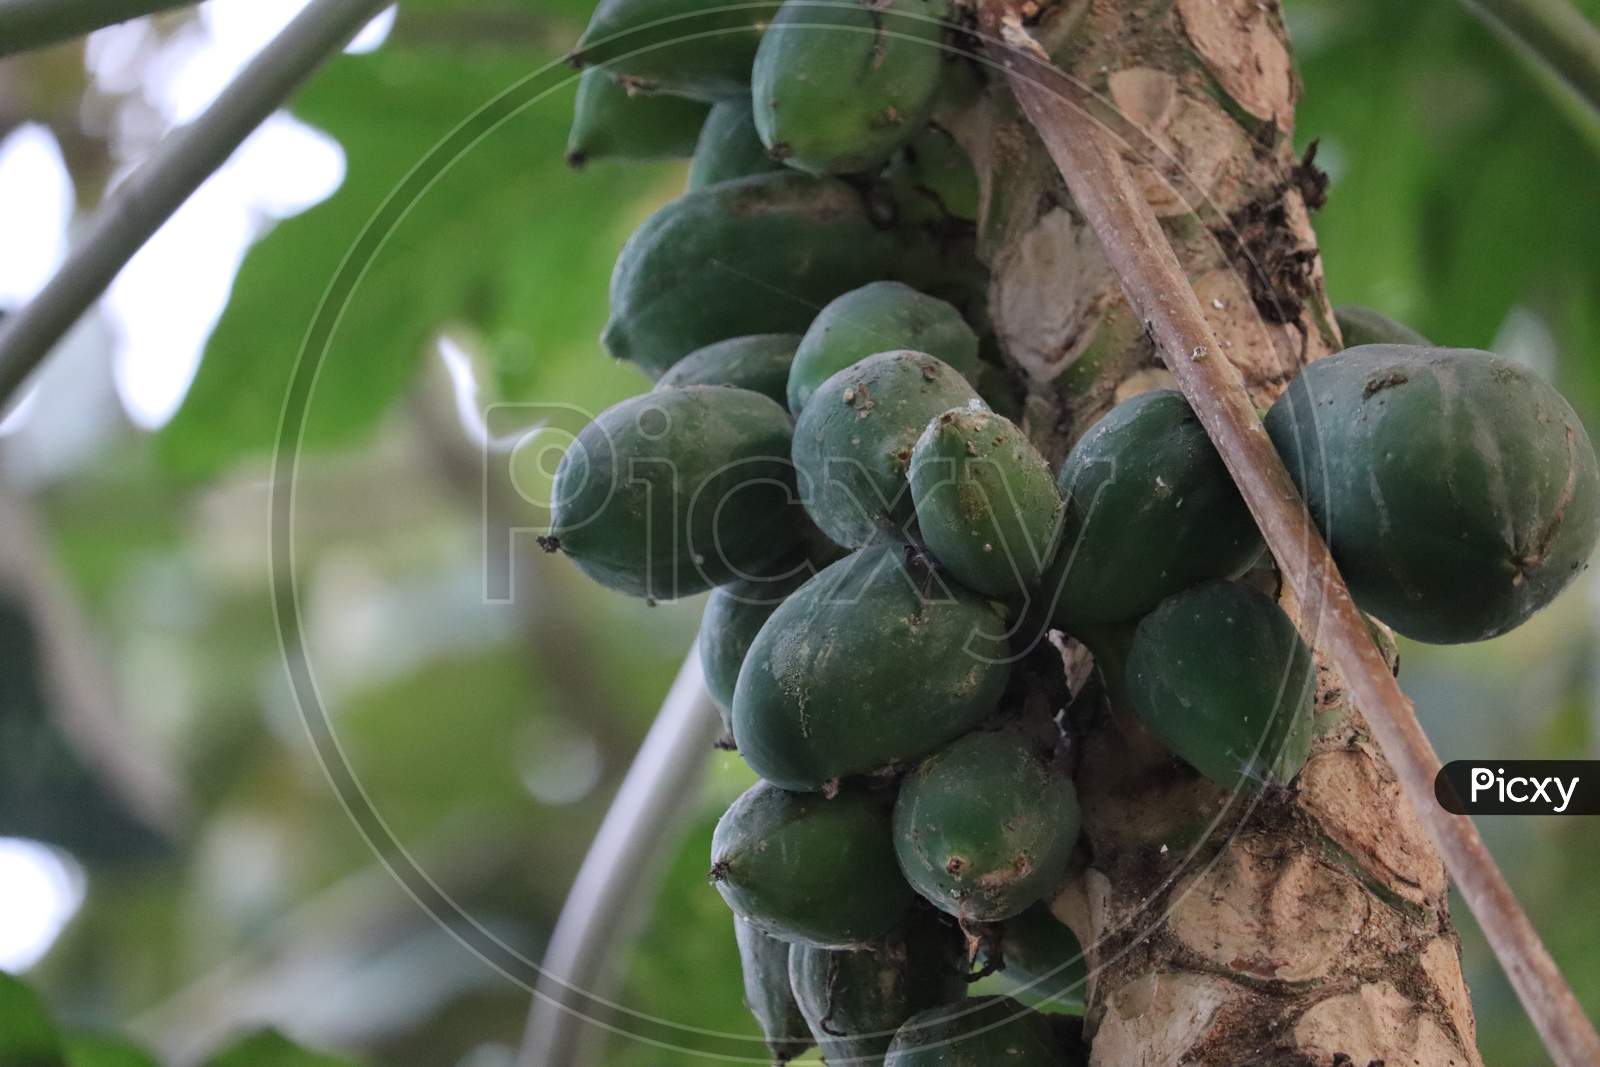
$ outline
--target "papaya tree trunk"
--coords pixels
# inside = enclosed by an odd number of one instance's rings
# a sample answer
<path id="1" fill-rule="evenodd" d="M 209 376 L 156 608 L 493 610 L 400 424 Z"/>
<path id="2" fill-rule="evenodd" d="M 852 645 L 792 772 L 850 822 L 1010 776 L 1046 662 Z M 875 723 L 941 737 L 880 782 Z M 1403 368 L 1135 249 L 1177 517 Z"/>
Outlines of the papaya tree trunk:
<path id="1" fill-rule="evenodd" d="M 1096 1067 L 1301 1064 L 1480 1065 L 1441 862 L 1336 675 L 1323 666 L 1317 699 L 1319 735 L 1309 762 L 1291 787 L 1234 797 L 1174 761 L 1118 702 L 1115 668 L 1103 673 L 1109 685 L 1084 684 L 1086 650 L 1062 641 L 1064 671 L 1082 693 L 1069 714 L 1085 821 L 1081 868 L 1052 907 L 1087 947 L 1092 967 L 1086 1021 Z M 1339 349 L 1309 215 L 1323 199 L 1324 181 L 1310 158 L 1298 159 L 1291 143 L 1298 85 L 1278 4 L 1253 0 L 1063 0 L 1030 17 L 1031 29 L 1063 71 L 1116 108 L 1107 120 L 1184 266 L 1217 335 L 1260 408 L 1270 404 L 1303 363 Z M 984 97 L 945 119 L 977 160 L 984 194 L 979 243 L 992 272 L 989 311 L 1005 360 L 1024 395 L 1025 427 L 1045 455 L 1058 462 L 1081 432 L 1121 398 L 1174 384 L 1043 147 L 996 77 Z"/>

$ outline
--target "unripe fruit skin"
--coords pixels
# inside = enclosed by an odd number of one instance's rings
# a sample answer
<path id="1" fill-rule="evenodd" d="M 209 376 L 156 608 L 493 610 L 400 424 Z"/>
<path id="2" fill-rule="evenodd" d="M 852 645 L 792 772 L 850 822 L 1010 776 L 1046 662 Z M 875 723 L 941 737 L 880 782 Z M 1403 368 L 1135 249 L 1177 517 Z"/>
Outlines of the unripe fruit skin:
<path id="1" fill-rule="evenodd" d="M 590 67 L 580 76 L 567 148 L 567 162 L 576 168 L 592 161 L 608 159 L 646 160 L 687 157 L 693 153 L 709 109 L 705 104 L 679 97 L 631 93 L 600 68 Z"/>
<path id="2" fill-rule="evenodd" d="M 694 190 L 723 181 L 785 169 L 784 165 L 770 157 L 755 128 L 750 102 L 747 96 L 741 99 L 721 101 L 713 106 L 698 135 L 687 180 L 687 190 Z"/>
<path id="3" fill-rule="evenodd" d="M 714 589 L 708 598 L 699 629 L 697 644 L 706 686 L 721 714 L 725 729 L 732 731 L 731 711 L 738 674 L 750 647 L 760 629 L 782 601 L 813 576 L 816 571 L 799 560 L 792 574 L 776 580 L 737 581 Z"/>
<path id="4" fill-rule="evenodd" d="M 1130 702 L 1144 725 L 1174 753 L 1224 789 L 1289 783 L 1307 761 L 1314 727 L 1311 704 L 1317 676 L 1312 655 L 1287 615 L 1265 594 L 1238 582 L 1212 580 L 1169 598 L 1138 624 L 1126 662 L 1125 683 Z"/>
<path id="5" fill-rule="evenodd" d="M 1048 463 L 1013 423 L 991 412 L 954 409 L 933 419 L 915 446 L 909 474 L 919 531 L 925 544 L 958 581 L 976 591 L 998 597 L 1017 597 L 1038 583 L 1047 564 L 1054 558 L 1061 532 L 1063 504 Z"/>
<path id="6" fill-rule="evenodd" d="M 915 760 L 977 725 L 996 708 L 1010 671 L 1003 622 L 987 602 L 907 561 L 904 545 L 882 545 L 864 549 L 826 568 L 780 604 L 758 634 L 741 668 L 734 699 L 733 730 L 740 753 L 761 777 L 792 790 L 823 790 L 836 780 Z"/>
<path id="7" fill-rule="evenodd" d="M 907 477 L 914 445 L 932 418 L 954 407 L 984 407 L 970 384 L 957 371 L 931 356 L 916 351 L 889 351 L 870 356 L 827 378 L 803 409 L 795 425 L 793 455 L 806 509 L 820 529 L 836 543 L 856 548 L 882 536 L 907 540 L 916 515 Z"/>
<path id="8" fill-rule="evenodd" d="M 905 917 L 915 897 L 894 864 L 890 839 L 890 794 L 848 785 L 830 799 L 819 794 L 786 792 L 769 782 L 760 782 L 744 793 L 720 819 L 713 836 L 711 879 L 734 913 L 769 935 L 794 943 L 831 948 L 860 947 L 886 934 Z"/>
<path id="9" fill-rule="evenodd" d="M 901 245 L 898 235 L 875 225 L 857 191 L 841 182 L 786 171 L 721 182 L 685 194 L 654 213 L 626 242 L 612 274 L 610 294 L 611 317 L 601 339 L 613 358 L 632 360 L 649 373 L 660 374 L 685 355 L 719 340 L 758 333 L 804 331 L 819 307 L 837 295 L 893 273 Z"/>
<path id="10" fill-rule="evenodd" d="M 863 950 L 830 950 L 795 945 L 789 956 L 789 979 L 794 997 L 824 1060 L 829 1063 L 880 1064 L 899 1026 L 918 1011 L 956 1001 L 966 996 L 963 937 L 954 925 L 920 914 L 903 928 Z"/>
<path id="11" fill-rule="evenodd" d="M 980 370 L 978 338 L 953 305 L 896 281 L 876 281 L 837 297 L 819 312 L 806 330 L 796 352 L 787 387 L 787 403 L 791 412 L 798 415 L 813 394 L 827 378 L 876 353 L 900 349 L 922 352 L 946 363 L 970 383 L 976 383 Z"/>
<path id="12" fill-rule="evenodd" d="M 1002 924 L 1000 947 L 1005 976 L 1018 986 L 1018 992 L 1033 1000 L 1046 1001 L 1049 1009 L 1082 1015 L 1087 995 L 1087 961 L 1076 935 L 1050 911 L 1048 901 L 1040 901 Z"/>
<path id="13" fill-rule="evenodd" d="M 1334 309 L 1335 317 L 1346 349 L 1373 344 L 1415 345 L 1432 347 L 1432 343 L 1417 331 L 1373 309 L 1358 305 L 1343 305 Z"/>
<path id="14" fill-rule="evenodd" d="M 1052 616 L 1063 630 L 1135 620 L 1155 607 L 1165 597 L 1203 580 L 1240 574 L 1259 556 L 1264 542 L 1229 473 L 1202 426 L 1180 393 L 1165 390 L 1141 394 L 1121 403 L 1089 429 L 1069 453 L 1057 480 L 1066 503 L 1064 528 L 1058 553 L 1042 585 L 1046 595 L 1056 597 Z"/>
<path id="15" fill-rule="evenodd" d="M 789 979 L 790 944 L 764 933 L 735 915 L 734 923 L 736 940 L 740 956 L 745 1002 L 757 1022 L 775 1062 L 781 1064 L 801 1054 L 813 1044 L 808 1026 L 791 990 Z"/>
<path id="16" fill-rule="evenodd" d="M 883 1067 L 1080 1067 L 1080 1062 L 1058 1043 L 1045 1016 L 1028 1010 L 1009 997 L 977 998 L 920 1012 L 905 1023 L 894 1038 Z"/>
<path id="17" fill-rule="evenodd" d="M 605 411 L 582 430 L 562 460 L 553 485 L 551 539 L 587 574 L 605 586 L 631 595 L 661 600 L 685 596 L 757 571 L 795 546 L 806 528 L 793 502 L 793 471 L 787 457 L 790 429 L 786 412 L 768 398 L 747 390 L 694 386 L 635 396 Z"/>
<path id="18" fill-rule="evenodd" d="M 940 909 L 967 922 L 996 922 L 1015 916 L 1060 885 L 1082 823 L 1074 783 L 1041 752 L 1034 740 L 1016 727 L 973 732 L 946 745 L 912 770 L 902 783 L 894 814 L 895 848 L 902 872 L 915 890 Z"/>
<path id="19" fill-rule="evenodd" d="M 1431 644 L 1480 641 L 1509 631 L 1547 604 L 1584 569 L 1600 536 L 1600 466 L 1580 420 L 1560 394 L 1520 366 L 1485 352 L 1413 346 L 1368 345 L 1311 363 L 1270 410 L 1265 426 L 1325 537 L 1358 605 L 1404 635 Z"/>
<path id="20" fill-rule="evenodd" d="M 981 187 L 970 157 L 950 133 L 936 124 L 927 126 L 892 158 L 883 175 L 891 187 L 902 218 L 923 223 L 939 223 L 954 219 L 975 223 L 980 211 Z"/>
<path id="21" fill-rule="evenodd" d="M 737 99 L 748 95 L 750 71 L 764 26 L 776 13 L 778 1 L 734 4 L 708 4 L 703 0 L 601 0 L 571 57 L 582 66 L 605 63 L 610 72 L 648 91 L 670 93 L 702 100 Z"/>
<path id="22" fill-rule="evenodd" d="M 667 370 L 657 382 L 656 389 L 675 388 L 693 385 L 715 385 L 747 389 L 769 397 L 780 404 L 784 403 L 789 371 L 801 336 L 793 334 L 762 334 L 733 338 L 712 344 L 688 354 Z"/>
<path id="23" fill-rule="evenodd" d="M 816 173 L 858 173 L 879 165 L 920 130 L 935 104 L 945 59 L 941 45 L 946 4 L 924 0 L 883 0 L 873 3 L 813 3 L 797 0 L 784 3 L 760 43 L 750 77 L 757 129 L 771 153 L 796 168 Z"/>

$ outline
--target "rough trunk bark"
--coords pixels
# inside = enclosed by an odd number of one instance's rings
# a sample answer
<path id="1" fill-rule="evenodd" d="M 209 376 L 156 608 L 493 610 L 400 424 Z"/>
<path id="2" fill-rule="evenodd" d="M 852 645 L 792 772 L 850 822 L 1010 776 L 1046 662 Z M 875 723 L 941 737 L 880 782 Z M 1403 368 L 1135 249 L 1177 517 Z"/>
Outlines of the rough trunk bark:
<path id="1" fill-rule="evenodd" d="M 1111 696 L 1076 701 L 1071 716 L 1085 823 L 1082 870 L 1053 905 L 1057 915 L 1078 934 L 1093 964 L 1087 1021 L 1096 1067 L 1388 1064 L 1412 1067 L 1481 1067 L 1442 865 L 1333 672 L 1322 670 L 1318 738 L 1311 760 L 1290 789 L 1233 798 L 1176 763 Z M 1277 2 L 1250 0 L 1065 0 L 1042 11 L 1032 29 L 1062 69 L 1115 106 L 1136 171 L 1225 347 L 1261 408 L 1271 403 L 1301 364 L 1339 348 L 1309 216 L 1323 194 L 1320 175 L 1294 155 L 1291 140 L 1297 84 Z M 1008 364 L 1025 396 L 1025 424 L 1038 446 L 1058 462 L 1076 437 L 1117 400 L 1172 383 L 1043 148 L 996 80 L 980 101 L 948 119 L 978 163 L 984 194 L 980 244 L 993 271 L 989 310 Z"/>

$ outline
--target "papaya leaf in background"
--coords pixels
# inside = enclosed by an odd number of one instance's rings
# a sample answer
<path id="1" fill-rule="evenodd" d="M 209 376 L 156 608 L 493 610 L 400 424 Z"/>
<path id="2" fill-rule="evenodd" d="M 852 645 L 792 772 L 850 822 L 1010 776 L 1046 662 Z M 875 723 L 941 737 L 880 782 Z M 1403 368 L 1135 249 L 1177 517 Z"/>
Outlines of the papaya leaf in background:
<path id="1" fill-rule="evenodd" d="M 12 975 L 0 970 L 0 1063 L 8 1067 L 65 1067 L 59 1034 L 42 999 L 34 990 Z"/>
<path id="2" fill-rule="evenodd" d="M 636 218 L 630 208 L 669 168 L 595 167 L 578 174 L 565 167 L 564 151 L 576 73 L 562 66 L 537 76 L 538 86 L 557 88 L 463 150 L 394 227 L 354 290 L 332 335 L 309 408 L 305 440 L 314 449 L 360 442 L 413 380 L 430 338 L 451 321 L 466 321 L 487 341 L 501 397 L 528 396 L 552 362 L 607 364 L 595 340 L 605 319 L 607 279 L 616 253 Z M 324 293 L 364 226 L 413 167 L 475 110 L 556 58 L 556 49 L 457 51 L 399 42 L 364 56 L 344 56 L 330 66 L 294 101 L 294 114 L 339 139 L 348 160 L 345 182 L 329 200 L 277 225 L 249 251 L 184 405 L 158 442 L 163 459 L 182 475 L 205 476 L 272 447 L 295 360 Z"/>
<path id="3" fill-rule="evenodd" d="M 1600 184 L 1600 150 L 1518 54 L 1458 5 L 1397 5 L 1373 1 L 1296 0 L 1289 8 L 1306 89 L 1296 119 L 1301 142 L 1321 138 L 1334 179 L 1327 203 L 1315 220 L 1332 295 L 1336 303 L 1363 303 L 1395 315 L 1443 345 L 1490 348 L 1514 307 L 1534 313 L 1551 332 L 1561 358 L 1555 367 L 1543 367 L 1581 410 L 1592 412 L 1600 397 L 1594 360 L 1600 349 L 1600 262 L 1592 253 L 1600 243 L 1600 214 L 1592 210 Z"/>
<path id="4" fill-rule="evenodd" d="M 205 1061 L 204 1067 L 357 1067 L 356 1061 L 317 1053 L 300 1047 L 276 1030 L 268 1028 L 256 1031 L 237 1040 L 216 1053 Z"/>

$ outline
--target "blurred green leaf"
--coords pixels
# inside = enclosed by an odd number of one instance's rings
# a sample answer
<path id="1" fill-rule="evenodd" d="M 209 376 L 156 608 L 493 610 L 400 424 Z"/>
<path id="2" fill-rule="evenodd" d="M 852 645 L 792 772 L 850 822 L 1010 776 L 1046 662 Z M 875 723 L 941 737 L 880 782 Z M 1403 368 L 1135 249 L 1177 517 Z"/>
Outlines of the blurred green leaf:
<path id="1" fill-rule="evenodd" d="M 205 1061 L 205 1067 L 356 1067 L 354 1061 L 310 1051 L 294 1043 L 277 1030 L 268 1028 L 256 1031 L 230 1044 Z"/>
<path id="2" fill-rule="evenodd" d="M 430 337 L 453 320 L 467 320 L 486 339 L 504 397 L 517 399 L 539 380 L 541 365 L 578 355 L 605 365 L 594 339 L 604 321 L 609 268 L 636 215 L 630 208 L 661 169 L 594 167 L 579 175 L 568 170 L 563 157 L 576 73 L 550 64 L 555 52 L 455 52 L 396 44 L 365 56 L 344 56 L 322 73 L 294 104 L 296 115 L 338 138 L 347 155 L 345 183 L 330 200 L 279 224 L 249 251 L 183 408 L 161 435 L 161 456 L 183 474 L 204 475 L 272 447 L 297 356 L 326 292 L 347 295 L 310 396 L 304 443 L 314 448 L 360 441 L 412 380 Z M 496 127 L 474 113 L 508 89 L 529 102 Z M 356 247 L 375 250 L 364 275 L 340 277 L 340 266 Z M 408 195 L 385 205 L 392 191 L 404 184 Z M 439 173 L 410 172 L 426 159 Z M 456 155 L 432 155 L 442 144 Z"/>
<path id="3" fill-rule="evenodd" d="M 0 970 L 0 1064 L 4 1067 L 64 1067 L 59 1036 L 43 1000 L 33 989 L 14 976 Z"/>
<path id="4" fill-rule="evenodd" d="M 137 1045 L 119 1038 L 102 1034 L 70 1033 L 64 1039 L 66 1054 L 66 1067 L 161 1067 L 158 1061 Z"/>

